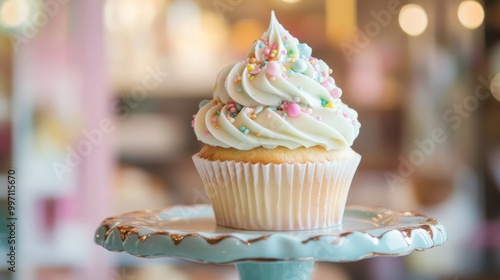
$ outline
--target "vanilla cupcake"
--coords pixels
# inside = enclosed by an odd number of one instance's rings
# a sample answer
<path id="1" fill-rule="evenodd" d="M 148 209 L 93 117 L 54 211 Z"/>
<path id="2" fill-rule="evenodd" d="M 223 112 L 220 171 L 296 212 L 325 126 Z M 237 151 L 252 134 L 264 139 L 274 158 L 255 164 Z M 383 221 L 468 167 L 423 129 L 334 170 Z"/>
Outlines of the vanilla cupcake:
<path id="1" fill-rule="evenodd" d="M 228 227 L 251 230 L 299 230 L 323 228 L 341 224 L 350 184 L 361 157 L 350 148 L 359 131 L 360 125 L 357 119 L 357 113 L 339 100 L 342 92 L 330 75 L 332 71 L 324 61 L 311 56 L 311 47 L 301 43 L 280 25 L 272 12 L 269 29 L 250 47 L 245 58 L 236 64 L 227 66 L 219 73 L 214 89 L 213 99 L 201 103 L 200 108 L 193 121 L 194 130 L 199 140 L 206 144 L 193 158 L 202 179 L 215 214 L 217 224 Z"/>

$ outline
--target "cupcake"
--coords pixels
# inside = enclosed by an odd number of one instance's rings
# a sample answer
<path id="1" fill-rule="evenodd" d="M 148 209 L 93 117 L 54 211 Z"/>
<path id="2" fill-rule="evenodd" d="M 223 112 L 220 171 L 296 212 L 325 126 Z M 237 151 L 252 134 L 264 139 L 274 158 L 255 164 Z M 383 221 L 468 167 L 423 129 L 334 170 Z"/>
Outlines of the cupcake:
<path id="1" fill-rule="evenodd" d="M 350 185 L 361 156 L 349 148 L 359 133 L 360 124 L 357 119 L 357 113 L 341 101 L 342 92 L 330 75 L 332 71 L 325 62 L 312 56 L 312 50 L 307 44 L 301 43 L 279 24 L 273 12 L 268 30 L 251 45 L 243 60 L 222 69 L 217 78 L 214 88 L 213 99 L 202 101 L 192 124 L 197 138 L 206 145 L 192 158 L 201 177 L 214 212 L 217 225 L 248 230 L 305 230 L 329 227 L 341 224 Z"/>

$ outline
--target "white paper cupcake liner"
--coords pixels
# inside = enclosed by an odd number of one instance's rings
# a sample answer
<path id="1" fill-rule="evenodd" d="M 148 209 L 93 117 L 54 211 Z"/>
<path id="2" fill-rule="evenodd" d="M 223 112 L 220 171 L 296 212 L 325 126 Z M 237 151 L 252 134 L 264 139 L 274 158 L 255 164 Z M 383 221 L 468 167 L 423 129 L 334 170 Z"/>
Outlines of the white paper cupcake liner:
<path id="1" fill-rule="evenodd" d="M 213 208 L 217 224 L 223 226 L 240 229 L 253 230 L 300 230 L 324 228 L 341 224 L 348 193 L 353 176 L 361 159 L 361 155 L 355 154 L 352 158 L 337 161 L 320 163 L 268 164 L 255 164 L 231 161 L 210 161 L 194 155 L 193 160 L 202 179 L 211 204 Z"/>

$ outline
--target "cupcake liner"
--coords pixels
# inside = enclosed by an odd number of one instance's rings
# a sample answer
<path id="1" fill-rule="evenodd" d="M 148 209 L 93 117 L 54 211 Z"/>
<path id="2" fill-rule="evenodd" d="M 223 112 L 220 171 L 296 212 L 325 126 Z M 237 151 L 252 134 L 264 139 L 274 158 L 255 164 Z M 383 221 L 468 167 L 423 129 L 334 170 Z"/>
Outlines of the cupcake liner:
<path id="1" fill-rule="evenodd" d="M 240 229 L 253 230 L 300 230 L 324 228 L 341 224 L 350 185 L 361 158 L 360 154 L 355 154 L 352 158 L 329 162 L 321 162 L 282 164 L 255 164 L 231 161 L 212 161 L 201 158 L 196 154 L 192 157 L 196 167 L 203 181 L 208 197 L 213 208 L 217 224 L 222 226 Z"/>

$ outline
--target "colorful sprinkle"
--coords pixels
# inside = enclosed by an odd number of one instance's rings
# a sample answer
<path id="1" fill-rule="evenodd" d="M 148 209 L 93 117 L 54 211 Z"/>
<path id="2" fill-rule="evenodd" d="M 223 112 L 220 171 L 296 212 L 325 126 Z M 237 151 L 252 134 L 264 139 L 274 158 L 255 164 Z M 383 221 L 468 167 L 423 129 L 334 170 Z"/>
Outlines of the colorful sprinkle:
<path id="1" fill-rule="evenodd" d="M 278 62 L 274 61 L 269 61 L 266 66 L 266 73 L 270 75 L 271 76 L 277 76 L 281 75 L 281 67 Z"/>
<path id="2" fill-rule="evenodd" d="M 213 102 L 216 106 L 219 102 L 219 100 L 215 99 L 214 98 Z"/>
<path id="3" fill-rule="evenodd" d="M 296 116 L 300 115 L 301 109 L 299 105 L 295 103 L 293 103 L 288 105 L 287 110 L 288 115 L 292 117 L 296 117 Z"/>
<path id="4" fill-rule="evenodd" d="M 316 119 L 319 121 L 323 120 L 322 119 L 321 115 L 320 117 L 319 115 Z"/>
<path id="5" fill-rule="evenodd" d="M 255 119 L 258 117 L 254 114 L 253 113 L 250 117 L 252 118 L 250 119 Z"/>
<path id="6" fill-rule="evenodd" d="M 330 93 L 333 98 L 336 99 L 340 98 L 342 95 L 342 90 L 338 87 L 337 87 L 333 89 Z"/>
<path id="7" fill-rule="evenodd" d="M 276 76 L 272 76 L 268 79 L 270 79 L 270 81 L 275 81 L 276 80 Z"/>
<path id="8" fill-rule="evenodd" d="M 200 109 L 210 102 L 210 100 L 206 99 L 204 100 L 202 100 L 199 104 L 199 109 Z"/>
<path id="9" fill-rule="evenodd" d="M 310 113 L 311 115 L 313 111 L 312 108 L 307 108 L 305 111 L 305 113 L 310 115 Z"/>
<path id="10" fill-rule="evenodd" d="M 335 109 L 336 107 L 336 105 L 334 103 L 330 102 L 329 102 L 323 107 Z"/>
<path id="11" fill-rule="evenodd" d="M 257 106 L 254 111 L 255 114 L 259 114 L 263 109 L 263 106 Z"/>
<path id="12" fill-rule="evenodd" d="M 300 73 L 301 73 L 307 70 L 307 66 L 306 62 L 302 59 L 296 59 L 292 66 L 293 71 Z"/>
<path id="13" fill-rule="evenodd" d="M 329 101 L 325 101 L 327 100 L 321 98 L 321 103 L 322 107 L 326 107 L 325 106 L 328 102 Z"/>
<path id="14" fill-rule="evenodd" d="M 261 133 L 256 133 L 255 135 L 258 137 L 262 136 L 261 135 Z"/>
<path id="15" fill-rule="evenodd" d="M 205 131 L 204 134 L 205 137 L 210 137 L 211 135 L 212 134 L 208 131 Z"/>
<path id="16" fill-rule="evenodd" d="M 266 116 L 267 119 L 270 119 L 272 116 L 269 112 Z"/>
<path id="17" fill-rule="evenodd" d="M 294 100 L 294 102 L 299 103 L 301 99 L 299 98 L 301 97 L 295 97 Z"/>
<path id="18" fill-rule="evenodd" d="M 241 86 L 237 86 L 237 88 L 236 88 L 238 92 L 242 92 L 242 90 L 243 90 Z"/>

